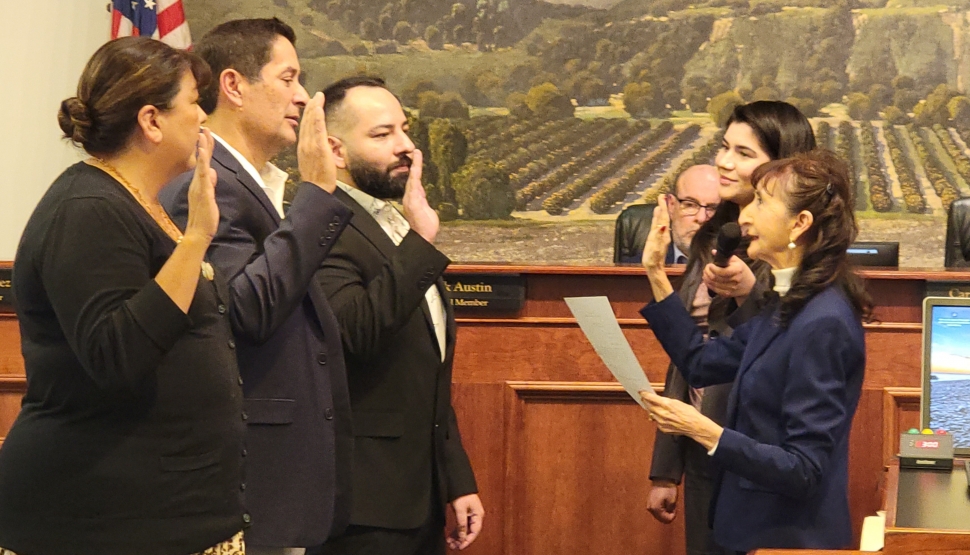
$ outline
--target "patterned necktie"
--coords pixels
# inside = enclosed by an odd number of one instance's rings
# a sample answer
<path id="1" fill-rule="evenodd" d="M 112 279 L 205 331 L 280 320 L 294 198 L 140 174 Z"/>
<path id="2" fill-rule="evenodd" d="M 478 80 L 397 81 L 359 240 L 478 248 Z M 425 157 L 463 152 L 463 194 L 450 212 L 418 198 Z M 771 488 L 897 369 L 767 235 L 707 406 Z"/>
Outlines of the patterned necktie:
<path id="1" fill-rule="evenodd" d="M 703 388 L 697 388 L 689 387 L 689 396 L 690 404 L 700 412 L 702 408 L 703 398 L 704 391 Z"/>
<path id="2" fill-rule="evenodd" d="M 375 218 L 382 226 L 396 246 L 400 244 L 410 228 L 409 224 L 402 214 L 389 202 L 385 202 L 382 206 L 374 211 Z M 437 289 L 436 285 L 432 284 L 425 293 L 425 298 L 431 315 L 436 338 L 443 361 L 445 356 L 446 342 L 446 313 L 441 296 Z"/>
<path id="3" fill-rule="evenodd" d="M 382 206 L 375 211 L 375 218 L 387 231 L 389 236 L 396 246 L 400 244 L 410 228 L 405 218 L 396 209 L 390 202 L 384 202 Z"/>

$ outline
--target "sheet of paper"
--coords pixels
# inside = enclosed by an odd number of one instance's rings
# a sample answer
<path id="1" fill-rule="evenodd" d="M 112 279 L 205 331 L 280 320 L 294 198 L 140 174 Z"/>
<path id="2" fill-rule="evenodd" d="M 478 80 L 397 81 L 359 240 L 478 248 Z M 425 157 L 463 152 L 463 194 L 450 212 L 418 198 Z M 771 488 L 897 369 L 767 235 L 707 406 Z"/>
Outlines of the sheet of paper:
<path id="1" fill-rule="evenodd" d="M 885 511 L 877 511 L 877 516 L 865 516 L 861 532 L 860 551 L 871 552 L 876 552 L 880 551 L 884 548 L 885 530 Z"/>
<path id="2" fill-rule="evenodd" d="M 580 327 L 600 357 L 617 380 L 638 404 L 644 406 L 638 391 L 651 388 L 650 382 L 645 375 L 628 342 L 623 334 L 607 297 L 579 297 L 563 298 L 577 320 Z"/>

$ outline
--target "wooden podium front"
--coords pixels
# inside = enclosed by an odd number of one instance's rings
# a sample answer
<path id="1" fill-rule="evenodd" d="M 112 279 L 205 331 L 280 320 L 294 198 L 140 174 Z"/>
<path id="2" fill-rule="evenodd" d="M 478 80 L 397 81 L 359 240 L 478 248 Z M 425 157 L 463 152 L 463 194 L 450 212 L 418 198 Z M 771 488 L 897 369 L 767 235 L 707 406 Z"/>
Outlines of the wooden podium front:
<path id="1" fill-rule="evenodd" d="M 886 528 L 884 554 L 889 555 L 965 555 L 970 552 L 970 496 L 968 492 L 968 483 L 964 467 L 966 460 L 956 460 L 952 471 L 911 470 L 900 468 L 896 460 L 890 466 L 887 483 Z"/>
<path id="2" fill-rule="evenodd" d="M 641 408 L 620 388 L 589 344 L 562 299 L 567 296 L 606 295 L 640 363 L 655 388 L 662 388 L 669 360 L 638 311 L 650 298 L 650 287 L 641 268 L 486 265 L 452 265 L 448 278 L 470 278 L 482 274 L 521 276 L 526 286 L 522 309 L 507 313 L 458 311 L 458 333 L 453 376 L 453 398 L 463 442 L 469 454 L 486 511 L 483 533 L 464 553 L 496 555 L 600 554 L 683 555 L 684 549 L 682 505 L 673 524 L 663 525 L 652 518 L 646 509 L 655 428 Z M 877 322 L 866 325 L 867 363 L 863 392 L 854 421 L 849 458 L 850 506 L 857 543 L 863 518 L 883 507 L 887 468 L 896 446 L 881 433 L 887 426 L 907 430 L 918 415 L 919 402 L 922 299 L 929 281 L 970 281 L 970 272 L 895 270 L 861 270 L 875 303 Z M 16 315 L 0 313 L 0 437 L 5 435 L 18 412 L 25 381 Z M 682 270 L 672 269 L 671 275 L 676 282 Z M 957 553 L 925 550 L 910 553 Z M 943 538 L 956 533 L 940 532 L 936 539 Z M 917 547 L 930 550 L 931 541 Z"/>
<path id="3" fill-rule="evenodd" d="M 638 311 L 650 298 L 650 288 L 642 268 L 484 265 L 453 265 L 448 277 L 470 279 L 477 274 L 519 275 L 525 280 L 525 302 L 519 311 L 507 314 L 458 312 L 459 328 L 455 359 L 453 398 L 464 443 L 475 470 L 487 514 L 483 535 L 467 551 L 471 554 L 522 555 L 636 553 L 640 555 L 683 555 L 683 512 L 669 525 L 659 524 L 646 510 L 654 431 L 643 410 L 621 390 L 588 342 L 563 301 L 563 297 L 605 295 L 650 382 L 661 388 L 669 360 Z M 865 325 L 867 348 L 866 376 L 851 435 L 849 489 L 854 541 L 857 547 L 863 519 L 883 507 L 887 463 L 895 453 L 896 443 L 884 441 L 882 429 L 887 425 L 908 429 L 918 414 L 921 358 L 922 302 L 929 281 L 970 281 L 970 272 L 860 270 L 876 305 L 876 322 Z M 670 271 L 675 283 L 680 277 L 679 269 Z"/>
<path id="4" fill-rule="evenodd" d="M 953 470 L 901 469 L 897 460 L 892 460 L 887 472 L 886 497 L 885 509 L 886 513 L 884 555 L 967 555 L 970 551 L 970 489 L 964 467 L 966 460 L 956 460 Z M 751 555 L 843 555 L 865 553 L 859 551 L 790 550 L 760 549 Z"/>

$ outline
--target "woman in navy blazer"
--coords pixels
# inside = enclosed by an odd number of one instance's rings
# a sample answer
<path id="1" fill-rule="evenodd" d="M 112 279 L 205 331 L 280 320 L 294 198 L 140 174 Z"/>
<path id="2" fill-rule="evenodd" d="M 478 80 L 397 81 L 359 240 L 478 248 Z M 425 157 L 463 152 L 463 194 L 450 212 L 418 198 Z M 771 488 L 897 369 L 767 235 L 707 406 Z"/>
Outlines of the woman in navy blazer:
<path id="1" fill-rule="evenodd" d="M 740 214 L 739 222 L 750 240 L 748 256 L 769 263 L 774 275 L 776 295 L 770 295 L 760 315 L 735 329 L 732 336 L 711 337 L 707 342 L 675 294 L 663 270 L 669 216 L 659 206 L 645 249 L 644 263 L 656 301 L 640 311 L 673 361 L 693 388 L 733 382 L 726 421 L 723 428 L 686 403 L 656 395 L 651 391 L 640 392 L 652 418 L 663 432 L 688 436 L 708 449 L 719 471 L 712 507 L 715 540 L 725 548 L 744 552 L 757 548 L 843 548 L 852 541 L 848 502 L 848 444 L 852 419 L 860 397 L 865 365 L 865 349 L 862 321 L 870 315 L 871 303 L 849 265 L 846 250 L 858 234 L 847 166 L 829 151 L 817 151 L 765 164 L 755 172 L 756 198 Z"/>

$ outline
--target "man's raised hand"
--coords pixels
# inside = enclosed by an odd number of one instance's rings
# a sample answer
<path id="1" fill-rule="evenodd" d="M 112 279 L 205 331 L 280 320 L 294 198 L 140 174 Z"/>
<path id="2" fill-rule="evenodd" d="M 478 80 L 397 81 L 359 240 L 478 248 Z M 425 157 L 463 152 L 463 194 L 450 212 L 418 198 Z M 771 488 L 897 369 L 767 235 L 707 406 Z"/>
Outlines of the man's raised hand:
<path id="1" fill-rule="evenodd" d="M 300 125 L 297 152 L 298 165 L 302 180 L 312 183 L 330 193 L 335 192 L 337 171 L 329 141 L 324 112 L 324 95 L 319 91 L 310 100 L 304 109 Z"/>
<path id="2" fill-rule="evenodd" d="M 423 157 L 420 150 L 414 150 L 412 154 L 412 162 L 402 201 L 404 215 L 412 229 L 428 242 L 433 244 L 439 229 L 440 223 L 436 211 L 429 205 L 424 188 L 421 182 L 423 162 Z"/>

